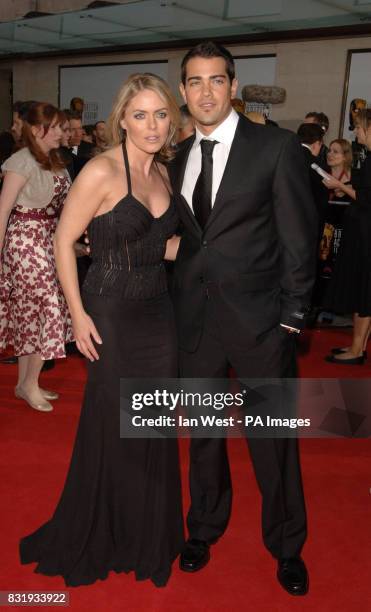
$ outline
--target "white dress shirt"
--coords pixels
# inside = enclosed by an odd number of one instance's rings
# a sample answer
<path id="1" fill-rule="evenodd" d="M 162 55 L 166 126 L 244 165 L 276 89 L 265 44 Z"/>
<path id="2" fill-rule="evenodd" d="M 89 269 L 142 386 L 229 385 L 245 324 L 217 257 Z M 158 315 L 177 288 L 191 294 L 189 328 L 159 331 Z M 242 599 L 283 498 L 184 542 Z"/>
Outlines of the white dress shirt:
<path id="1" fill-rule="evenodd" d="M 201 162 L 202 158 L 200 142 L 203 139 L 218 141 L 213 150 L 213 168 L 212 191 L 212 207 L 214 204 L 216 195 L 218 191 L 225 169 L 239 118 L 237 113 L 232 109 L 228 116 L 212 133 L 207 136 L 201 133 L 197 127 L 195 139 L 189 154 L 181 192 L 193 211 L 192 198 L 197 179 L 201 171 Z"/>

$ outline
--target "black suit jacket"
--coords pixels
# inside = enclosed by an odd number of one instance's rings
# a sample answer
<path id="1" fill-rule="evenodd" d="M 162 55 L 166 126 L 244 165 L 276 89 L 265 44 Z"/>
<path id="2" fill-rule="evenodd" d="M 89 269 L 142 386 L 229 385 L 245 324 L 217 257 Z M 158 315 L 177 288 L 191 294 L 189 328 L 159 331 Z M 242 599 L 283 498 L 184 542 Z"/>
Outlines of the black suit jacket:
<path id="1" fill-rule="evenodd" d="M 307 164 L 312 192 L 317 211 L 319 222 L 318 227 L 319 239 L 321 237 L 325 220 L 326 212 L 328 207 L 329 195 L 329 191 L 322 182 L 323 180 L 321 176 L 316 171 L 311 168 L 311 164 L 315 163 L 328 172 L 329 172 L 327 165 L 323 165 L 320 158 L 313 155 L 309 149 L 303 146 L 304 156 Z"/>
<path id="2" fill-rule="evenodd" d="M 227 328 L 229 340 L 250 349 L 256 346 L 262 338 L 281 322 L 299 328 L 303 327 L 305 314 L 310 302 L 311 289 L 314 282 L 317 220 L 302 148 L 295 134 L 280 128 L 272 129 L 251 122 L 240 114 L 239 120 L 227 163 L 214 205 L 204 231 L 199 226 L 189 206 L 181 196 L 178 205 L 183 231 L 174 271 L 173 294 L 181 349 L 195 351 L 202 333 L 205 306 L 208 293 L 213 292 L 214 302 L 218 310 L 220 324 Z M 174 192 L 181 191 L 188 155 L 194 140 L 194 136 L 182 142 L 169 170 Z"/>
<path id="3" fill-rule="evenodd" d="M 84 166 L 93 156 L 95 147 L 91 144 L 84 141 L 81 141 L 80 145 L 79 145 L 77 150 L 77 154 L 71 153 L 73 162 L 73 169 L 74 177 L 76 177 Z"/>

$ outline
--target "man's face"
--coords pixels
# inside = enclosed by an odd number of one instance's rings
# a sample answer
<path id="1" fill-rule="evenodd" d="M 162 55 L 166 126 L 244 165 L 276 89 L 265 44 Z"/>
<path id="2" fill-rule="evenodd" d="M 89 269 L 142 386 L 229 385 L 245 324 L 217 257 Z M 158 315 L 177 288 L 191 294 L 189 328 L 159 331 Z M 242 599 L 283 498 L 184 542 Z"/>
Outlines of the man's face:
<path id="1" fill-rule="evenodd" d="M 186 80 L 185 85 L 181 84 L 180 89 L 181 93 L 196 124 L 200 131 L 206 135 L 211 133 L 214 129 L 224 121 L 231 111 L 231 98 L 235 97 L 237 91 L 238 83 L 235 78 L 231 83 L 226 71 L 226 63 L 223 57 L 206 58 L 197 57 L 190 59 L 186 66 Z"/>
<path id="2" fill-rule="evenodd" d="M 313 143 L 310 146 L 312 154 L 316 157 L 319 155 L 323 143 L 322 142 L 318 140 Z"/>
<path id="3" fill-rule="evenodd" d="M 70 146 L 79 146 L 81 142 L 83 134 L 82 123 L 80 119 L 70 119 L 70 127 L 71 133 L 70 142 Z"/>
<path id="4" fill-rule="evenodd" d="M 17 143 L 18 142 L 20 141 L 22 137 L 22 133 L 23 121 L 20 117 L 18 113 L 19 112 L 14 112 L 13 115 L 13 122 L 11 127 L 11 131 Z"/>

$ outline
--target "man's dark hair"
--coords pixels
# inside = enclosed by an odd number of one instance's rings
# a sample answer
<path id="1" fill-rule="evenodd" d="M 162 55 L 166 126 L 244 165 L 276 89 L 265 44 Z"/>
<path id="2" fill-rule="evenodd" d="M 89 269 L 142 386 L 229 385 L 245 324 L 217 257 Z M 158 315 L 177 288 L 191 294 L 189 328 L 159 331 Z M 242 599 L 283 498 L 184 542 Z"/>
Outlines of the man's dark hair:
<path id="1" fill-rule="evenodd" d="M 301 142 L 301 143 L 305 144 L 310 145 L 318 141 L 322 142 L 323 140 L 324 133 L 322 128 L 319 124 L 315 123 L 302 123 L 297 130 L 297 134 Z"/>
<path id="2" fill-rule="evenodd" d="M 87 135 L 92 136 L 95 129 L 95 125 L 93 124 L 87 124 L 83 126 L 83 128 L 85 131 Z"/>
<path id="3" fill-rule="evenodd" d="M 313 111 L 306 114 L 305 118 L 314 118 L 316 122 L 316 123 L 320 125 L 324 133 L 328 132 L 329 126 L 329 119 L 327 115 L 325 113 L 321 112 L 317 112 Z"/>
<path id="4" fill-rule="evenodd" d="M 189 50 L 182 60 L 181 69 L 181 80 L 184 86 L 186 82 L 186 67 L 188 62 L 192 59 L 198 57 L 208 59 L 216 57 L 220 57 L 224 59 L 226 64 L 226 71 L 231 83 L 235 77 L 235 66 L 232 54 L 223 46 L 211 41 L 207 42 L 201 43 Z"/>
<path id="5" fill-rule="evenodd" d="M 19 117 L 24 121 L 27 117 L 28 112 L 32 106 L 36 104 L 37 102 L 33 100 L 28 100 L 30 101 L 17 101 L 13 104 L 12 109 L 12 111 L 18 113 Z"/>
<path id="6" fill-rule="evenodd" d="M 96 122 L 93 127 L 94 127 L 95 130 L 100 123 L 105 123 L 103 124 L 107 123 L 103 120 L 100 120 Z"/>

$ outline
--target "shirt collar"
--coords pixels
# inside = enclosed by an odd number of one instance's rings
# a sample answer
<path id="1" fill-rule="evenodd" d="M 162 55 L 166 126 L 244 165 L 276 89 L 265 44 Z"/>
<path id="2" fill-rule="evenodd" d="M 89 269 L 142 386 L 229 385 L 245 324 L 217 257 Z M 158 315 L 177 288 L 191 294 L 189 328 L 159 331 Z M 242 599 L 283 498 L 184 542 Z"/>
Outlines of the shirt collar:
<path id="1" fill-rule="evenodd" d="M 311 149 L 309 145 L 305 143 L 301 143 L 302 147 L 304 147 L 310 150 L 311 152 Z"/>
<path id="2" fill-rule="evenodd" d="M 196 134 L 194 143 L 193 148 L 197 147 L 202 139 L 213 140 L 217 140 L 219 144 L 220 142 L 230 147 L 232 143 L 239 118 L 239 117 L 235 110 L 232 108 L 230 113 L 226 119 L 211 133 L 206 137 L 196 126 Z"/>

